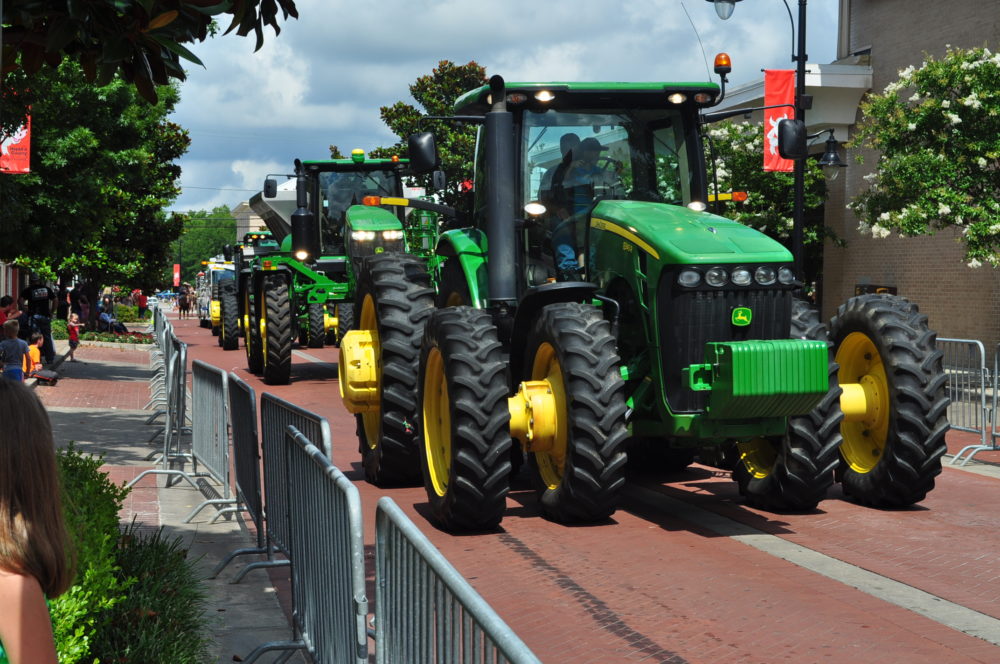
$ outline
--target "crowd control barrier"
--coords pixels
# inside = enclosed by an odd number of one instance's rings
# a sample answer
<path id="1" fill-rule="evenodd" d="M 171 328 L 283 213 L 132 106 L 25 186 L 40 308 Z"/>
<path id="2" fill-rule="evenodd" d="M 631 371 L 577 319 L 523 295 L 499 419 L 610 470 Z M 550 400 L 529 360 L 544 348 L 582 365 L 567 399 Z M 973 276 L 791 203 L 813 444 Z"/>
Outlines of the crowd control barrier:
<path id="1" fill-rule="evenodd" d="M 271 543 L 287 555 L 290 551 L 290 541 L 288 519 L 288 493 L 286 459 L 284 451 L 286 427 L 292 425 L 311 441 L 316 441 L 325 455 L 330 459 L 331 445 L 330 427 L 326 419 L 269 393 L 261 395 L 261 426 L 264 475 L 265 515 L 267 523 L 267 536 Z"/>
<path id="2" fill-rule="evenodd" d="M 266 535 L 261 486 L 261 465 L 257 420 L 256 395 L 254 389 L 234 373 L 228 375 L 228 389 L 234 470 L 236 478 L 235 490 L 237 498 L 254 525 L 256 536 L 256 546 L 236 549 L 216 566 L 208 578 L 216 578 L 229 563 L 239 556 L 265 554 L 268 560 L 255 563 L 242 571 L 231 583 L 238 583 L 248 570 L 256 568 L 289 565 L 289 560 L 274 560 L 274 547 L 269 545 Z"/>
<path id="3" fill-rule="evenodd" d="M 480 663 L 508 662 L 516 664 L 541 662 L 390 498 L 383 495 L 378 502 L 376 517 L 376 592 L 375 651 L 377 664 L 390 664 L 402 662 L 447 662 Z"/>
<path id="4" fill-rule="evenodd" d="M 285 436 L 285 449 L 288 474 L 292 573 L 293 619 L 298 640 L 268 643 L 258 647 L 244 660 L 253 663 L 262 652 L 281 649 L 305 649 L 316 664 L 366 663 L 368 659 L 368 643 L 365 622 L 369 607 L 365 592 L 363 532 L 360 497 L 356 487 L 332 464 L 327 457 L 293 426 L 287 426 Z"/>
<path id="5" fill-rule="evenodd" d="M 942 338 L 937 340 L 937 347 L 943 353 L 942 364 L 948 380 L 946 390 L 950 401 L 947 412 L 948 419 L 952 429 L 979 434 L 980 442 L 963 448 L 951 458 L 950 464 L 965 466 L 979 451 L 995 449 L 993 441 L 988 439 L 991 430 L 992 412 L 989 407 L 996 399 L 995 390 L 991 401 L 986 394 L 991 388 L 985 361 L 985 349 L 979 340 Z"/>

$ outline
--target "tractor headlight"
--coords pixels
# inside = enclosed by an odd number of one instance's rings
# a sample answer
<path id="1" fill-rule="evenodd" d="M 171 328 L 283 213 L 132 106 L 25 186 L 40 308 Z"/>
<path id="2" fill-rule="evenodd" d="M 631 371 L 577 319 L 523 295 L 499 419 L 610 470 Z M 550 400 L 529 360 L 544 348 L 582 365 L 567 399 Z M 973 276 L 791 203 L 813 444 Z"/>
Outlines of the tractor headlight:
<path id="1" fill-rule="evenodd" d="M 677 280 L 678 284 L 685 287 L 695 287 L 699 285 L 701 281 L 701 275 L 698 271 L 692 270 L 684 270 L 679 273 Z"/>
<path id="2" fill-rule="evenodd" d="M 382 238 L 387 241 L 397 241 L 403 239 L 403 230 L 395 229 L 391 230 L 382 231 Z"/>
<path id="3" fill-rule="evenodd" d="M 728 281 L 728 275 L 725 269 L 719 267 L 715 267 L 708 270 L 705 274 L 705 280 L 708 285 L 715 287 L 723 287 Z"/>
<path id="4" fill-rule="evenodd" d="M 376 235 L 374 231 L 355 230 L 351 234 L 351 238 L 356 241 L 371 241 L 375 239 Z"/>
<path id="5" fill-rule="evenodd" d="M 793 284 L 796 280 L 795 275 L 791 268 L 787 267 L 781 267 L 778 272 L 778 279 L 782 284 L 787 285 Z"/>
<path id="6" fill-rule="evenodd" d="M 765 286 L 771 285 L 775 283 L 777 277 L 774 268 L 767 266 L 761 266 L 756 269 L 754 277 L 758 284 Z"/>
<path id="7" fill-rule="evenodd" d="M 745 268 L 737 268 L 732 272 L 731 279 L 733 284 L 739 286 L 746 286 L 752 284 L 752 277 L 750 271 Z"/>

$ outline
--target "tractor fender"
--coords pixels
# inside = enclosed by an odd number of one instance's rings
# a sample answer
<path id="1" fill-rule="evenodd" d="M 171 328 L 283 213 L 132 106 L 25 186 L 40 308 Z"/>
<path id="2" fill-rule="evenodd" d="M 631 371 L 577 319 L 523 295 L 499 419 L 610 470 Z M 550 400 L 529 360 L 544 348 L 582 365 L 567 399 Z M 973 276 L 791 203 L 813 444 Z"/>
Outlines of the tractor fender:
<path id="1" fill-rule="evenodd" d="M 481 230 L 473 228 L 464 228 L 445 231 L 440 235 L 435 254 L 450 260 L 458 260 L 465 278 L 471 302 L 476 307 L 484 307 L 488 296 L 487 245 L 486 235 Z"/>
<path id="2" fill-rule="evenodd" d="M 544 307 L 556 303 L 572 302 L 587 303 L 594 299 L 597 289 L 595 284 L 587 282 L 552 282 L 529 288 L 518 302 L 511 331 L 509 346 L 510 347 L 509 374 L 511 382 L 511 392 L 515 391 L 516 386 L 525 378 L 522 374 L 524 370 L 524 343 L 528 338 L 531 327 Z"/>

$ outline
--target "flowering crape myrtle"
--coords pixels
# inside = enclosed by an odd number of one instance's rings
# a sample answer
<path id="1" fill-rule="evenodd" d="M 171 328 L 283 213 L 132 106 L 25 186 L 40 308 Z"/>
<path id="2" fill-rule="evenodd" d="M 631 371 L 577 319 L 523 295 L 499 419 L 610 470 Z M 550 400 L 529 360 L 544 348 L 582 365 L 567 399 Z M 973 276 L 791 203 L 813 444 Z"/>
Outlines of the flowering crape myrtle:
<path id="1" fill-rule="evenodd" d="M 879 154 L 874 171 L 864 177 L 871 185 L 847 206 L 859 217 L 859 232 L 878 238 L 886 237 L 894 231 L 907 236 L 926 235 L 951 226 L 958 227 L 969 267 L 978 268 L 985 263 L 1000 266 L 1000 60 L 1000 56 L 983 47 L 966 50 L 949 47 L 941 60 L 929 57 L 917 68 L 912 66 L 900 71 L 897 80 L 889 84 L 881 94 L 870 94 L 862 104 L 863 119 L 850 145 L 876 150 Z"/>

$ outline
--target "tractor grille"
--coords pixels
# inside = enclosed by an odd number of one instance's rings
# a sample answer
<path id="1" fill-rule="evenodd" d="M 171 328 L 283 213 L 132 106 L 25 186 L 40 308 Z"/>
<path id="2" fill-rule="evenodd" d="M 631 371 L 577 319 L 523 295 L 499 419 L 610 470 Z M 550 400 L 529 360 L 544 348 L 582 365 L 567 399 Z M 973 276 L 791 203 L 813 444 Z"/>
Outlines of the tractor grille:
<path id="1" fill-rule="evenodd" d="M 665 270 L 661 278 L 657 306 L 663 368 L 667 387 L 667 399 L 672 412 L 695 412 L 703 410 L 707 404 L 708 393 L 690 391 L 680 370 L 692 364 L 704 362 L 704 347 L 706 342 L 717 342 L 788 338 L 790 333 L 792 294 L 790 289 L 781 287 L 767 287 L 747 288 L 730 287 L 718 289 L 706 287 L 695 289 L 684 288 L 677 285 L 675 271 Z M 749 307 L 753 312 L 750 326 L 740 327 L 732 325 L 732 310 L 737 307 Z"/>

